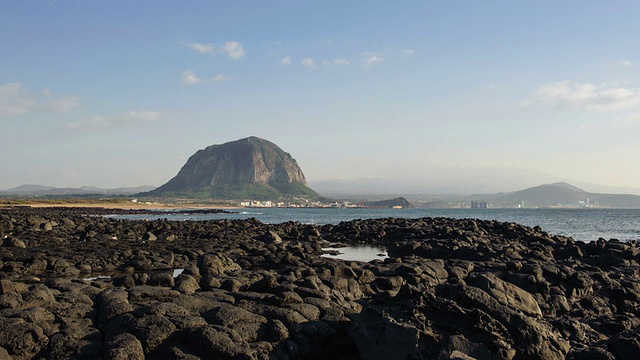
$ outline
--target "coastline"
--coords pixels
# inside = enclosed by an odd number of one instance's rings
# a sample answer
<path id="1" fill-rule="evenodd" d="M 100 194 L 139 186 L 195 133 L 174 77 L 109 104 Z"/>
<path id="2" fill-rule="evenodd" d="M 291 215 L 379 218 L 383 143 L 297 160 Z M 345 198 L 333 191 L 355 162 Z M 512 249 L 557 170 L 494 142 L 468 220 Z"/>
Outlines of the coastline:
<path id="1" fill-rule="evenodd" d="M 98 208 L 124 210 L 143 210 L 147 209 L 152 210 L 192 209 L 214 209 L 229 210 L 240 209 L 243 207 L 237 206 L 204 204 L 198 203 L 190 204 L 186 204 L 136 203 L 129 201 L 113 202 L 115 201 L 100 201 L 86 200 L 88 201 L 76 200 L 69 201 L 61 200 L 47 200 L 41 201 L 29 200 L 27 201 L 14 201 L 16 202 L 7 201 L 7 203 L 0 203 L 0 209 L 5 208 L 19 207 L 42 208 Z"/>

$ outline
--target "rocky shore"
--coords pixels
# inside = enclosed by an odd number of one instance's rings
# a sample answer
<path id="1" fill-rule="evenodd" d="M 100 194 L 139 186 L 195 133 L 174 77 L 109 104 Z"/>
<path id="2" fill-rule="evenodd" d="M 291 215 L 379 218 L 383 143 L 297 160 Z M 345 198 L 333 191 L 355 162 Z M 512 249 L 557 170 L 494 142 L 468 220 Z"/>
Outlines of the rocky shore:
<path id="1" fill-rule="evenodd" d="M 0 208 L 0 359 L 198 359 L 203 358 L 242 359 L 637 359 L 640 353 L 640 244 L 603 239 L 586 243 L 511 223 L 440 218 L 355 220 L 334 225 L 308 225 L 295 222 L 271 225 L 255 220 L 178 221 L 132 221 L 101 217 L 112 209 Z M 324 258 L 322 249 L 336 243 L 345 245 L 367 243 L 385 248 L 390 258 L 367 263 Z M 184 270 L 174 278 L 174 269 Z"/>

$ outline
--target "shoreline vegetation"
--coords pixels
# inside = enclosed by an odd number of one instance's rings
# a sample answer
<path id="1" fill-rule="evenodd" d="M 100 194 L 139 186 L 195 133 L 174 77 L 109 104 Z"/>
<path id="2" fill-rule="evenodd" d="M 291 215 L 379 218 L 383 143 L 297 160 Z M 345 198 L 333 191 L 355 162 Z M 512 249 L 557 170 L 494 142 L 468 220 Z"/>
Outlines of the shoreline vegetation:
<path id="1" fill-rule="evenodd" d="M 187 221 L 153 220 L 127 220 L 85 215 L 90 208 L 43 208 L 9 207 L 0 209 L 0 358 L 69 358 L 213 358 L 274 359 L 332 358 L 351 359 L 437 358 L 565 359 L 624 358 L 640 352 L 640 247 L 637 241 L 621 242 L 613 239 L 583 242 L 545 232 L 540 228 L 489 220 L 434 218 L 393 218 L 347 221 L 331 226 L 296 223 L 266 224 L 256 219 Z M 326 250 L 365 243 L 385 250 L 389 258 L 366 262 L 337 260 L 324 257 Z"/>

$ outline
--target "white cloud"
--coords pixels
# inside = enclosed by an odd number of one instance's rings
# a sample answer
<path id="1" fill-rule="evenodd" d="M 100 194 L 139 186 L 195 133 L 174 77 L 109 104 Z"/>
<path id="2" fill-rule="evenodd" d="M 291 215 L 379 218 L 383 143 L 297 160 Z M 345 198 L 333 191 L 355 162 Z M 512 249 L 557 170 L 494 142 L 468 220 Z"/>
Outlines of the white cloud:
<path id="1" fill-rule="evenodd" d="M 151 111 L 131 111 L 111 116 L 94 116 L 85 120 L 67 123 L 63 128 L 70 130 L 103 130 L 120 127 L 128 127 L 136 124 L 152 122 L 156 121 L 162 117 L 162 113 Z"/>
<path id="2" fill-rule="evenodd" d="M 233 78 L 228 77 L 223 74 L 219 74 L 211 78 L 212 81 L 215 82 L 221 82 L 230 80 Z"/>
<path id="3" fill-rule="evenodd" d="M 16 82 L 12 83 L 8 83 L 0 86 L 0 116 L 19 116 L 37 107 L 38 103 L 34 97 L 24 92 L 20 83 Z"/>
<path id="4" fill-rule="evenodd" d="M 521 103 L 522 106 L 530 106 L 538 104 L 548 104 L 553 106 L 558 109 L 567 109 L 593 111 L 608 111 L 629 109 L 640 104 L 640 93 L 638 90 L 612 86 L 607 84 L 602 85 L 582 84 L 571 81 L 562 81 L 547 83 L 539 86 L 531 98 Z"/>
<path id="5" fill-rule="evenodd" d="M 187 43 L 186 45 L 193 50 L 200 53 L 205 54 L 214 54 L 214 45 L 210 43 L 206 44 L 196 43 Z"/>
<path id="6" fill-rule="evenodd" d="M 5 116 L 10 117 L 19 116 L 31 111 L 55 112 L 62 113 L 67 112 L 78 106 L 80 102 L 77 97 L 65 96 L 55 99 L 43 102 L 34 95 L 24 91 L 20 83 L 16 82 L 0 85 L 0 116 Z M 48 88 L 43 90 L 44 95 L 49 96 L 50 92 Z"/>
<path id="7" fill-rule="evenodd" d="M 245 51 L 243 45 L 238 42 L 234 41 L 227 41 L 224 46 L 223 48 L 223 52 L 227 53 L 229 57 L 233 59 L 237 59 L 241 58 L 245 55 Z"/>
<path id="8" fill-rule="evenodd" d="M 234 41 L 227 41 L 222 47 L 218 47 L 211 43 L 204 44 L 200 43 L 186 43 L 186 46 L 199 53 L 204 54 L 216 55 L 221 54 L 227 54 L 231 58 L 235 60 L 243 57 L 246 53 L 245 49 L 241 43 Z"/>
<path id="9" fill-rule="evenodd" d="M 312 58 L 304 58 L 301 62 L 302 65 L 306 67 L 311 69 L 315 69 L 317 66 L 315 62 Z"/>
<path id="10" fill-rule="evenodd" d="M 621 63 L 621 64 L 625 66 L 631 66 L 637 64 L 634 61 L 626 60 Z"/>
<path id="11" fill-rule="evenodd" d="M 342 58 L 338 58 L 340 59 L 335 59 L 333 60 L 333 64 L 337 66 L 346 66 L 350 64 L 349 60 Z"/>
<path id="12" fill-rule="evenodd" d="M 385 59 L 382 57 L 374 54 L 368 53 L 363 53 L 364 57 L 361 62 L 361 66 L 366 69 L 368 69 L 372 68 L 375 64 L 383 61 Z"/>
<path id="13" fill-rule="evenodd" d="M 58 99 L 46 102 L 43 106 L 44 109 L 56 112 L 61 113 L 67 112 L 76 107 L 79 106 L 80 102 L 78 98 L 69 96 L 64 96 Z"/>
<path id="14" fill-rule="evenodd" d="M 322 65 L 327 66 L 333 65 L 336 66 L 347 66 L 350 64 L 349 60 L 342 58 L 338 58 L 340 59 L 328 60 L 324 60 L 322 61 Z"/>
<path id="15" fill-rule="evenodd" d="M 290 56 L 287 56 L 283 58 L 280 63 L 281 63 L 281 64 L 286 66 L 291 65 L 292 61 Z"/>
<path id="16" fill-rule="evenodd" d="M 182 82 L 185 84 L 190 85 L 194 85 L 199 83 L 203 80 L 202 79 L 197 77 L 191 70 L 186 70 L 182 75 Z"/>
<path id="17" fill-rule="evenodd" d="M 404 49 L 406 50 L 402 50 L 402 53 L 407 55 L 410 56 L 414 55 L 415 54 L 415 50 L 411 49 Z"/>
<path id="18" fill-rule="evenodd" d="M 160 112 L 148 111 L 129 111 L 118 116 L 127 122 L 150 122 L 158 120 L 162 114 Z"/>

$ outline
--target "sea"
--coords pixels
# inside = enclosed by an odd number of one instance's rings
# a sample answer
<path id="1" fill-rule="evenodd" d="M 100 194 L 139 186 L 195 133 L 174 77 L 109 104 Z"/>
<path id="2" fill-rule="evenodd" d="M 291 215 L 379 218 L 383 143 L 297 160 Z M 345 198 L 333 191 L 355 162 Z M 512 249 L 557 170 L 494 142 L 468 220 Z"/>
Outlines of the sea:
<path id="1" fill-rule="evenodd" d="M 528 226 L 540 226 L 543 230 L 555 235 L 562 235 L 587 242 L 600 239 L 617 239 L 623 241 L 640 240 L 640 209 L 567 208 L 531 209 L 420 209 L 412 208 L 400 209 L 338 208 L 246 208 L 231 210 L 231 213 L 215 214 L 196 214 L 166 213 L 162 211 L 153 211 L 148 214 L 126 215 L 113 215 L 109 217 L 139 220 L 149 220 L 162 219 L 191 221 L 221 219 L 242 219 L 255 218 L 265 223 L 274 224 L 293 221 L 309 224 L 335 224 L 356 219 L 393 218 L 412 218 L 439 217 L 460 219 L 464 218 L 486 220 L 496 220 L 504 222 L 512 222 Z"/>

